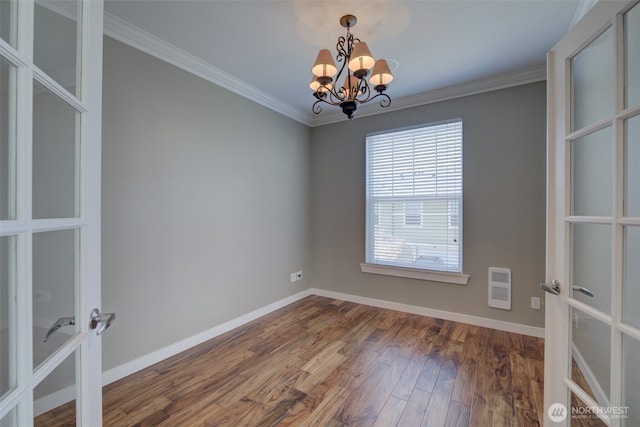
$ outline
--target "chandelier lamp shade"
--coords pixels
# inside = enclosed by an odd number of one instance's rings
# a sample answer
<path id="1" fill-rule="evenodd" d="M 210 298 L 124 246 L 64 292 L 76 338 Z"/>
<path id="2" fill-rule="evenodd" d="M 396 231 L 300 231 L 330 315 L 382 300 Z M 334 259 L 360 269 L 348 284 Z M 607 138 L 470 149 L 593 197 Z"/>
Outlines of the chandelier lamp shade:
<path id="1" fill-rule="evenodd" d="M 334 61 L 331 52 L 327 49 L 321 49 L 311 70 L 313 75 L 309 86 L 316 100 L 312 107 L 313 113 L 318 114 L 322 111 L 322 105 L 339 106 L 348 118 L 352 119 L 357 110 L 358 105 L 378 99 L 381 107 L 388 107 L 391 103 L 391 99 L 385 92 L 393 78 L 387 61 L 383 59 L 375 60 L 366 43 L 354 37 L 350 30 L 357 22 L 357 18 L 353 15 L 345 15 L 340 20 L 340 24 L 348 30 L 346 36 L 340 36 L 336 45 L 337 54 L 335 58 L 340 66 L 339 71 Z"/>

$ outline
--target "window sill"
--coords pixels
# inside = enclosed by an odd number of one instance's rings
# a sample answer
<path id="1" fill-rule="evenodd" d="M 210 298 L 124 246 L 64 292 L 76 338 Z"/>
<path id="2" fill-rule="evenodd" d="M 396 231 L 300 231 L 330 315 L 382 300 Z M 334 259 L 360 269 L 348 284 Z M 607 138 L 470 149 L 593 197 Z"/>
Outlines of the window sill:
<path id="1" fill-rule="evenodd" d="M 456 273 L 441 272 L 430 270 L 425 270 L 401 267 L 377 265 L 373 264 L 361 263 L 361 272 L 368 273 L 385 275 L 431 281 L 454 284 L 461 285 L 467 285 L 470 276 L 466 274 Z"/>

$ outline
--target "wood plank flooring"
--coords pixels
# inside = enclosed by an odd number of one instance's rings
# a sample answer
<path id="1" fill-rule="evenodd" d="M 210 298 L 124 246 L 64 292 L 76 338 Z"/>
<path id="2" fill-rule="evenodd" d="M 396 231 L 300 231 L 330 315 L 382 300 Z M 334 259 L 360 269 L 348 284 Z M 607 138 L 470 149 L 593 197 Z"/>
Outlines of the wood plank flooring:
<path id="1" fill-rule="evenodd" d="M 103 388 L 104 426 L 384 426 L 479 426 L 510 426 L 525 427 L 542 425 L 543 339 L 315 296 L 310 296 Z M 52 427 L 74 425 L 74 402 L 37 417 L 36 425 Z"/>

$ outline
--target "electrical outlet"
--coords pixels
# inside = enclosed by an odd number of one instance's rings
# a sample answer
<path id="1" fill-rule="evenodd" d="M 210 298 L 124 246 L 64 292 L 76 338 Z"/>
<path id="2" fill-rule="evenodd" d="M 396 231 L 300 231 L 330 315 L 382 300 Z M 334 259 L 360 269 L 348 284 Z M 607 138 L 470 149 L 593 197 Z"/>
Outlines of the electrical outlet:
<path id="1" fill-rule="evenodd" d="M 539 310 L 541 309 L 540 302 L 540 297 L 531 297 L 531 308 L 534 309 Z"/>
<path id="2" fill-rule="evenodd" d="M 51 293 L 47 291 L 39 290 L 35 290 L 34 293 L 34 300 L 35 302 L 46 303 L 50 303 L 51 295 Z"/>
<path id="3" fill-rule="evenodd" d="M 298 281 L 297 277 L 297 273 L 293 272 L 295 273 L 290 273 L 290 282 L 292 283 L 296 281 L 297 279 Z"/>
<path id="4" fill-rule="evenodd" d="M 303 273 L 302 271 L 298 271 L 297 273 L 296 271 L 296 276 L 297 280 L 301 280 L 303 277 Z"/>

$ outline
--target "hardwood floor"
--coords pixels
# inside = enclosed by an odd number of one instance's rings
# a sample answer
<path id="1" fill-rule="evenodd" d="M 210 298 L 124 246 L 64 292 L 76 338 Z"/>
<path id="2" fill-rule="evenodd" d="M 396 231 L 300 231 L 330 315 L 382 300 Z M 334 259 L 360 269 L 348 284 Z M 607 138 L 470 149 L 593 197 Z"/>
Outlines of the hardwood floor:
<path id="1" fill-rule="evenodd" d="M 315 296 L 311 296 L 105 387 L 103 391 L 104 425 L 109 426 L 365 426 L 511 426 L 526 427 L 542 425 L 543 339 Z M 74 424 L 74 402 L 37 417 L 36 426 L 65 426 Z"/>

